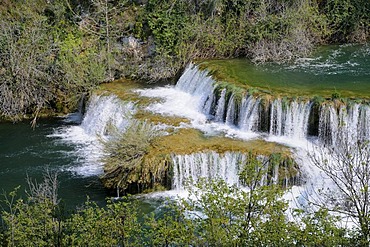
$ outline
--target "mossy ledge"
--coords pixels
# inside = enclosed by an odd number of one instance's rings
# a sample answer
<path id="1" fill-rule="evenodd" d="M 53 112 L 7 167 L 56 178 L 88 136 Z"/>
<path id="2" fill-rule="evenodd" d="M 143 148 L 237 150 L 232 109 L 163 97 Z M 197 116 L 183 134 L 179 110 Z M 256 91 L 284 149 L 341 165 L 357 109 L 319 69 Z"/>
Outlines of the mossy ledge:
<path id="1" fill-rule="evenodd" d="M 137 129 L 131 133 L 127 133 L 122 136 L 122 140 L 118 140 L 119 145 L 123 150 L 117 152 L 117 145 L 113 152 L 106 149 L 108 155 L 105 161 L 105 172 L 102 177 L 102 181 L 105 187 L 113 191 L 120 190 L 129 193 L 135 193 L 150 192 L 156 190 L 171 189 L 173 175 L 172 170 L 173 163 L 171 157 L 174 155 L 188 155 L 193 153 L 206 152 L 216 152 L 220 154 L 227 152 L 238 152 L 243 153 L 248 157 L 247 162 L 254 162 L 263 157 L 268 160 L 270 165 L 266 172 L 268 183 L 272 183 L 274 173 L 278 172 L 279 181 L 274 181 L 285 187 L 288 185 L 297 184 L 301 180 L 298 166 L 294 160 L 290 151 L 287 147 L 277 144 L 260 140 L 244 141 L 223 137 L 208 137 L 203 135 L 200 131 L 193 129 L 178 129 L 168 135 L 162 135 L 154 137 L 143 145 L 143 139 L 137 137 L 137 133 L 143 130 Z M 135 135 L 135 138 L 128 138 L 127 135 Z M 124 155 L 116 155 L 120 153 L 124 153 Z"/>
<path id="2" fill-rule="evenodd" d="M 276 99 L 282 100 L 283 105 L 287 105 L 289 103 L 293 101 L 302 102 L 312 102 L 312 104 L 316 106 L 327 105 L 331 105 L 338 109 L 342 106 L 346 105 L 357 104 L 370 104 L 370 100 L 366 98 L 350 98 L 342 97 L 339 93 L 334 93 L 329 97 L 326 98 L 322 96 L 318 95 L 307 96 L 289 95 L 274 94 L 268 91 L 252 87 L 245 86 L 222 81 L 216 81 L 214 91 L 216 98 L 219 98 L 223 90 L 226 90 L 226 101 L 227 103 L 232 95 L 235 101 L 240 103 L 242 98 L 244 98 L 248 95 L 251 95 L 256 98 L 260 99 L 263 106 L 265 106 L 266 110 L 269 104 Z"/>

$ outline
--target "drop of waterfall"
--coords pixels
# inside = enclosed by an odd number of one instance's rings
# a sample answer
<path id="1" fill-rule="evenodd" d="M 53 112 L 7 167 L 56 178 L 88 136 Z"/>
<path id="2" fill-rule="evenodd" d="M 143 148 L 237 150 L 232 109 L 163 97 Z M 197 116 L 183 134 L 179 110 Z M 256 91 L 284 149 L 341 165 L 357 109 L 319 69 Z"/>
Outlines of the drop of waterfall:
<path id="1" fill-rule="evenodd" d="M 196 153 L 186 155 L 172 155 L 173 168 L 173 184 L 172 188 L 176 190 L 183 190 L 190 178 L 195 183 L 201 178 L 213 179 L 218 178 L 222 179 L 231 185 L 240 185 L 239 172 L 240 172 L 239 165 L 244 163 L 247 157 L 245 154 L 234 152 L 227 152 L 224 154 L 219 154 L 213 151 Z"/>
<path id="2" fill-rule="evenodd" d="M 82 165 L 70 167 L 69 170 L 83 176 L 92 176 L 101 174 L 103 171 L 100 159 L 102 152 L 102 146 L 98 139 L 101 138 L 109 138 L 109 133 L 112 128 L 122 131 L 127 127 L 131 120 L 130 119 L 135 110 L 135 105 L 131 102 L 123 102 L 114 95 L 102 96 L 93 95 L 90 100 L 84 117 L 80 125 L 66 126 L 60 129 L 57 129 L 53 136 L 61 138 L 62 141 L 76 144 L 77 146 L 74 152 L 80 159 Z"/>

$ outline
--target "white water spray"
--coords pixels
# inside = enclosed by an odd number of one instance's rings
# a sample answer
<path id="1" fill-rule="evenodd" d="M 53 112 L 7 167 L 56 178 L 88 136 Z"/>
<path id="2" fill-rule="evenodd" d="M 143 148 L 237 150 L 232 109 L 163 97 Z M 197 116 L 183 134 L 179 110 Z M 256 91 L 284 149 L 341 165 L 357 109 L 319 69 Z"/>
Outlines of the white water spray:
<path id="1" fill-rule="evenodd" d="M 81 125 L 66 126 L 59 129 L 52 135 L 55 137 L 60 137 L 62 142 L 73 143 L 75 146 L 74 154 L 80 157 L 78 164 L 66 169 L 74 172 L 78 175 L 85 176 L 93 176 L 102 174 L 103 170 L 100 160 L 102 153 L 102 145 L 98 138 L 104 139 L 109 138 L 110 131 L 113 128 L 123 132 L 130 122 L 131 117 L 135 110 L 135 105 L 131 102 L 123 102 L 114 95 L 104 96 L 99 96 L 93 95 L 91 98 L 87 108 L 86 113 L 82 121 Z"/>

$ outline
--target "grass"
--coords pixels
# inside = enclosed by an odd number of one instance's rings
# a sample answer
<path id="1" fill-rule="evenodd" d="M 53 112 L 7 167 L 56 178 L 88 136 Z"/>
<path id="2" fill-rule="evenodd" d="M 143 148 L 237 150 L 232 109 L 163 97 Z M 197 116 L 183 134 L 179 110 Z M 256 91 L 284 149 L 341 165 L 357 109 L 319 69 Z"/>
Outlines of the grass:
<path id="1" fill-rule="evenodd" d="M 138 120 L 147 121 L 154 124 L 164 124 L 170 126 L 178 127 L 182 124 L 184 123 L 189 125 L 190 121 L 188 119 L 180 117 L 170 116 L 165 116 L 160 114 L 156 114 L 152 112 L 145 110 L 141 109 L 135 113 L 133 117 Z"/>
<path id="2" fill-rule="evenodd" d="M 130 80 L 122 79 L 119 80 L 116 80 L 112 82 L 108 83 L 101 84 L 97 90 L 95 90 L 95 93 L 104 95 L 109 94 L 114 94 L 119 98 L 124 101 L 131 101 L 136 102 L 137 105 L 142 106 L 146 106 L 152 103 L 154 103 L 160 101 L 160 99 L 156 98 L 150 98 L 141 96 L 133 90 L 138 89 L 142 89 L 147 88 L 150 86 L 149 85 L 142 83 Z"/>

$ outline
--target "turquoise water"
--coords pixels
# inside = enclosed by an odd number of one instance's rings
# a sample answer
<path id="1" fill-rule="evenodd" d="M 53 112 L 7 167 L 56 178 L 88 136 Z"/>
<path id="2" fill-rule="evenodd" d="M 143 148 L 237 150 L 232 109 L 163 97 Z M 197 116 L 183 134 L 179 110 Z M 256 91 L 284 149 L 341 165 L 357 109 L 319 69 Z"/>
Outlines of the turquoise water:
<path id="1" fill-rule="evenodd" d="M 75 146 L 62 141 L 58 138 L 48 136 L 54 133 L 56 129 L 66 125 L 61 119 L 52 119 L 50 120 L 39 120 L 36 128 L 33 130 L 28 122 L 15 124 L 9 123 L 0 123 L 0 191 L 10 192 L 16 187 L 20 185 L 23 192 L 27 187 L 26 176 L 42 182 L 42 177 L 46 170 L 58 173 L 59 183 L 59 196 L 70 208 L 82 204 L 88 195 L 92 200 L 103 203 L 108 195 L 101 185 L 97 176 L 86 177 L 78 175 L 69 168 L 80 165 L 79 158 L 74 154 Z"/>
<path id="2" fill-rule="evenodd" d="M 262 65 L 254 65 L 250 61 L 245 59 L 215 60 L 205 62 L 204 66 L 216 71 L 217 76 L 224 80 L 243 84 L 264 89 L 273 93 L 292 94 L 300 96 L 311 95 L 318 95 L 330 97 L 334 93 L 338 93 L 346 97 L 353 97 L 370 98 L 370 45 L 345 45 L 341 46 L 324 46 L 317 49 L 310 57 L 299 59 L 293 63 L 280 65 L 269 63 Z"/>

